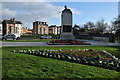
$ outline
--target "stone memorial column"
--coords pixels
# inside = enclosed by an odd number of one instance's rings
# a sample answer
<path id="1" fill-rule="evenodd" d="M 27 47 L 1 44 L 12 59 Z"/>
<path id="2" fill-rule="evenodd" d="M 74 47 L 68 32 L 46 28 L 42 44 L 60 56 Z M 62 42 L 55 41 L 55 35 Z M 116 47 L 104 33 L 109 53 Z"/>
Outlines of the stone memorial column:
<path id="1" fill-rule="evenodd" d="M 69 8 L 68 10 L 66 5 L 65 8 L 62 12 L 61 19 L 61 32 L 60 39 L 63 40 L 70 40 L 74 39 L 73 35 L 72 22 L 72 12 Z"/>

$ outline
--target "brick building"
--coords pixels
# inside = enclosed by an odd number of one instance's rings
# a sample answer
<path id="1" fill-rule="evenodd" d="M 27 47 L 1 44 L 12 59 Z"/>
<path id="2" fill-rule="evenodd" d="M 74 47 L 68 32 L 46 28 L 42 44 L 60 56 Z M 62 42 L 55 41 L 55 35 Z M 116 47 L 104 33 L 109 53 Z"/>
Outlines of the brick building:
<path id="1" fill-rule="evenodd" d="M 49 25 L 49 34 L 53 34 L 56 35 L 60 34 L 60 27 L 55 25 L 51 25 L 50 27 Z"/>
<path id="2" fill-rule="evenodd" d="M 49 28 L 47 22 L 36 21 L 34 22 L 33 23 L 33 34 L 38 34 L 36 35 L 41 34 L 49 34 Z"/>
<path id="3" fill-rule="evenodd" d="M 22 33 L 22 22 L 20 21 L 16 21 L 15 18 L 13 18 L 9 20 L 4 20 L 2 23 L 3 27 L 2 25 L 3 31 L 3 35 L 11 33 L 16 33 L 21 35 Z"/>

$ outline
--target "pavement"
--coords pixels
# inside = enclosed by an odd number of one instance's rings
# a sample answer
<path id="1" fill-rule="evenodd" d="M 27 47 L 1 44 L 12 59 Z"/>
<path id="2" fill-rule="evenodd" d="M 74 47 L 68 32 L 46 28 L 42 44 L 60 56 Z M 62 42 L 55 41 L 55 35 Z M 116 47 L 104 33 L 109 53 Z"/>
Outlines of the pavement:
<path id="1" fill-rule="evenodd" d="M 0 42 L 0 46 L 120 46 L 120 43 L 113 43 L 100 41 L 86 40 L 80 40 L 83 41 L 87 41 L 87 42 L 92 44 L 90 45 L 49 45 L 45 42 Z"/>

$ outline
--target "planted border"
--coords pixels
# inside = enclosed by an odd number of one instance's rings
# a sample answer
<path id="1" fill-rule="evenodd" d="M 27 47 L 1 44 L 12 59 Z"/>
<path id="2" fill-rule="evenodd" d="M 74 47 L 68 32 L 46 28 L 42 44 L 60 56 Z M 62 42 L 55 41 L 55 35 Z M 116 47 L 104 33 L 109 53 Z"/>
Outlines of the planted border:
<path id="1" fill-rule="evenodd" d="M 83 41 L 73 40 L 55 40 L 47 42 L 48 45 L 91 45 L 91 44 Z"/>
<path id="2" fill-rule="evenodd" d="M 92 66 L 100 67 L 114 70 L 119 71 L 120 71 L 120 59 L 117 58 L 113 55 L 112 55 L 109 53 L 105 51 L 100 51 L 89 49 L 90 50 L 86 49 L 82 50 L 81 49 L 75 50 L 70 49 L 72 50 L 63 50 L 59 49 L 61 50 L 15 50 L 12 52 L 21 53 L 32 55 L 40 56 L 44 57 L 57 59 L 62 60 L 73 62 L 77 63 L 84 64 Z"/>

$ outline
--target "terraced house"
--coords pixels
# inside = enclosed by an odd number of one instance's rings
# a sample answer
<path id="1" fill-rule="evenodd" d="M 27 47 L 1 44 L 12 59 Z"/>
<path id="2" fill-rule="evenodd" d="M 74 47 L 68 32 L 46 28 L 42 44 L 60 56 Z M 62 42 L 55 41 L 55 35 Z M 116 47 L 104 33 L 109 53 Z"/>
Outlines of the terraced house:
<path id="1" fill-rule="evenodd" d="M 3 28 L 3 35 L 12 33 L 16 33 L 20 35 L 22 34 L 22 22 L 20 21 L 16 21 L 15 18 L 13 18 L 9 20 L 5 20 L 2 22 Z"/>
<path id="2" fill-rule="evenodd" d="M 33 22 L 33 34 L 37 35 L 40 34 L 49 34 L 49 28 L 47 22 L 46 22 L 37 21 Z"/>
<path id="3" fill-rule="evenodd" d="M 53 34 L 56 35 L 60 34 L 60 26 L 52 25 L 50 26 L 49 27 L 49 34 Z"/>

